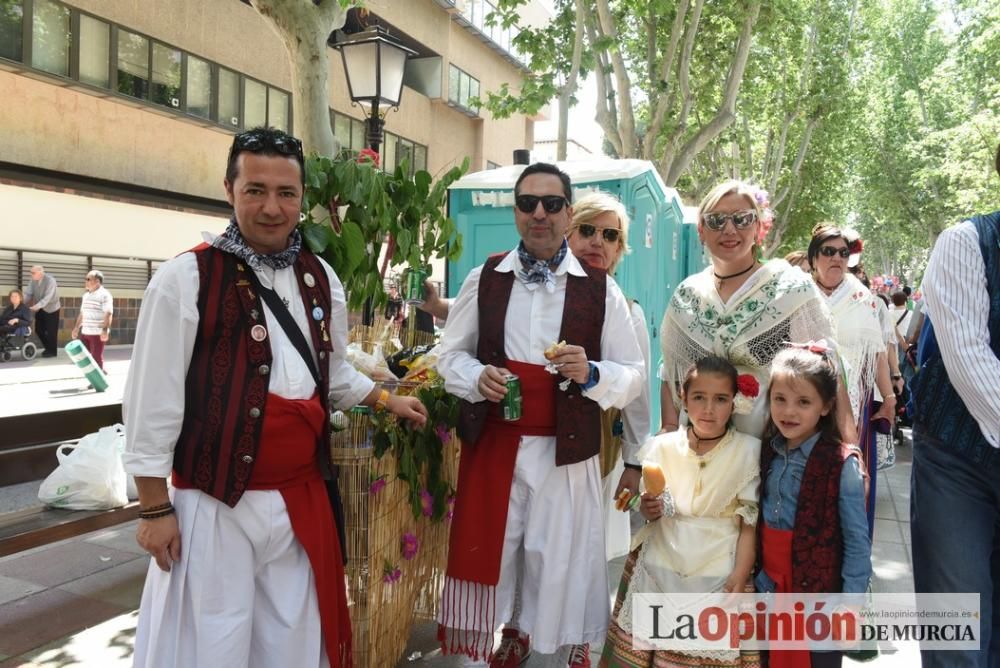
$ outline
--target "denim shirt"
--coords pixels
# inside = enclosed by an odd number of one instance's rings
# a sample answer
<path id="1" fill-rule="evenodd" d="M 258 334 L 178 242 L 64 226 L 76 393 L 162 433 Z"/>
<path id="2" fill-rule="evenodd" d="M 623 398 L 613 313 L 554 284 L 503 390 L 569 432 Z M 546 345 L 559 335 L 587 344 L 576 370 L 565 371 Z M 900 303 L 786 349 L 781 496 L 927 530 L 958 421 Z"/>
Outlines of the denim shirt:
<path id="1" fill-rule="evenodd" d="M 861 593 L 866 591 L 871 574 L 871 545 L 866 514 L 864 482 L 857 457 L 848 457 L 841 471 L 838 505 L 843 543 L 842 567 L 843 593 Z M 771 446 L 777 454 L 771 463 L 761 501 L 761 518 L 771 528 L 790 531 L 794 527 L 798 498 L 808 458 L 821 435 L 816 433 L 797 448 L 787 449 L 785 437 L 778 435 L 772 440 Z M 775 584 L 762 568 L 755 578 L 757 592 L 774 592 Z"/>

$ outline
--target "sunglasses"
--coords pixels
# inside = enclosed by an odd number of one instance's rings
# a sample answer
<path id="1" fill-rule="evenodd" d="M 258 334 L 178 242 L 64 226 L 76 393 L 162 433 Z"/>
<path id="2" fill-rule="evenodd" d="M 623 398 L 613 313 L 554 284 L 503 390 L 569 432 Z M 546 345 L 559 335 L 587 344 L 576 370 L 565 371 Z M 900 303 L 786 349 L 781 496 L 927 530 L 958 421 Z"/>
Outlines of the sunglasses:
<path id="1" fill-rule="evenodd" d="M 852 254 L 848 248 L 837 248 L 830 246 L 824 246 L 819 249 L 819 254 L 826 257 L 833 257 L 839 254 L 841 258 L 847 259 Z"/>
<path id="2" fill-rule="evenodd" d="M 516 207 L 522 212 L 528 214 L 533 213 L 536 209 L 540 201 L 546 213 L 554 214 L 562 210 L 568 203 L 564 196 L 556 195 L 551 195 L 539 196 L 522 194 L 517 196 L 515 200 Z"/>
<path id="3" fill-rule="evenodd" d="M 617 243 L 621 235 L 621 230 L 614 228 L 599 228 L 592 224 L 582 223 L 573 227 L 578 231 L 581 236 L 588 239 L 593 237 L 599 230 L 604 240 L 610 243 Z"/>
<path id="4" fill-rule="evenodd" d="M 750 210 L 731 213 L 707 213 L 702 215 L 702 219 L 705 225 L 712 231 L 719 231 L 723 230 L 727 222 L 731 221 L 736 230 L 742 230 L 747 228 L 757 220 L 757 215 L 755 211 Z"/>
<path id="5" fill-rule="evenodd" d="M 250 130 L 239 134 L 235 135 L 230 152 L 231 156 L 243 151 L 255 153 L 268 149 L 272 149 L 283 155 L 294 157 L 300 162 L 304 162 L 303 147 L 299 139 L 289 135 L 276 135 L 272 133 L 265 133 L 258 130 Z"/>

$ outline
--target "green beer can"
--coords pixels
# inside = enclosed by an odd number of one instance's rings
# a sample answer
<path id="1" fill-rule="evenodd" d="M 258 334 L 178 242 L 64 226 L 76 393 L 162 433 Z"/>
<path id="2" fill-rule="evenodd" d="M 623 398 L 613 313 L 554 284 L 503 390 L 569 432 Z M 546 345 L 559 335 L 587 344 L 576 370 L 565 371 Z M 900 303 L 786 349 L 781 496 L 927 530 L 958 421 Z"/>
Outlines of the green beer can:
<path id="1" fill-rule="evenodd" d="M 505 378 L 507 393 L 501 401 L 501 408 L 504 421 L 518 421 L 522 416 L 522 402 L 521 387 L 519 377 L 513 374 L 508 374 Z"/>
<path id="2" fill-rule="evenodd" d="M 409 268 L 404 274 L 403 297 L 408 305 L 419 305 L 424 303 L 424 284 L 428 276 L 428 272 L 422 268 L 418 269 Z"/>

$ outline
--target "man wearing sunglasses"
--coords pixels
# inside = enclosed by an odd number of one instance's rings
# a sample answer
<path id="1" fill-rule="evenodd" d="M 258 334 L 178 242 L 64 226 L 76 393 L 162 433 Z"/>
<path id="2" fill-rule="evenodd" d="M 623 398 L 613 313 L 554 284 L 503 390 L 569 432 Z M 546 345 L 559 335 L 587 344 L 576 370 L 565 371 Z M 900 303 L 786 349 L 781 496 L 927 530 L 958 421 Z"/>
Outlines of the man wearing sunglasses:
<path id="1" fill-rule="evenodd" d="M 351 636 L 342 559 L 342 511 L 329 454 L 329 410 L 364 404 L 422 424 L 427 411 L 415 398 L 391 396 L 345 361 L 347 316 L 343 285 L 330 267 L 304 247 L 298 225 L 303 198 L 304 162 L 300 140 L 275 129 L 259 128 L 235 135 L 223 184 L 234 214 L 225 232 L 161 265 L 145 292 L 123 407 L 127 429 L 125 469 L 136 476 L 140 507 L 137 542 L 152 555 L 140 609 L 135 648 L 135 666 L 351 666 Z M 175 493 L 168 495 L 166 477 L 172 478 Z"/>
<path id="2" fill-rule="evenodd" d="M 440 620 L 443 651 L 490 659 L 492 667 L 516 667 L 532 649 L 549 655 L 569 644 L 569 666 L 590 666 L 588 643 L 604 639 L 609 615 L 603 529 L 600 467 L 601 409 L 623 407 L 638 395 L 645 380 L 645 365 L 632 328 L 628 305 L 616 283 L 603 271 L 583 264 L 570 253 L 565 238 L 572 218 L 570 178 L 554 165 L 538 163 L 525 168 L 516 182 L 514 219 L 521 241 L 515 249 L 491 258 L 468 274 L 450 311 L 438 362 L 447 390 L 462 399 L 459 433 L 462 439 L 462 456 Z M 508 422 L 498 408 L 510 388 L 508 374 L 519 376 L 522 418 Z M 506 622 L 501 643 L 493 652 L 494 621 Z"/>

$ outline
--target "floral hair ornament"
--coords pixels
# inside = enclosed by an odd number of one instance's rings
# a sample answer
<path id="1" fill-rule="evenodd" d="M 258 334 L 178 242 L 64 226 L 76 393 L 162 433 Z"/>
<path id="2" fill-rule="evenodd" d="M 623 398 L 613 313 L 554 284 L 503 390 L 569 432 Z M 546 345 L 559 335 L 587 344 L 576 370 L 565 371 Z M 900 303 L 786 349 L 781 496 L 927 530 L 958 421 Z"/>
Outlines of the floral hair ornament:
<path id="1" fill-rule="evenodd" d="M 816 341 L 810 341 L 803 343 L 787 342 L 784 344 L 788 347 L 806 350 L 824 356 L 832 356 L 836 354 L 835 346 L 824 339 Z"/>
<path id="2" fill-rule="evenodd" d="M 752 412 L 754 401 L 759 394 L 760 390 L 760 385 L 756 378 L 750 374 L 740 374 L 737 378 L 737 393 L 734 399 L 734 407 L 733 412 L 740 415 L 747 415 Z"/>
<path id="3" fill-rule="evenodd" d="M 765 238 L 772 228 L 774 219 L 774 212 L 770 207 L 769 194 L 766 190 L 759 188 L 754 188 L 753 196 L 755 201 L 761 212 L 759 220 L 758 234 L 756 241 L 758 245 L 762 245 Z"/>

